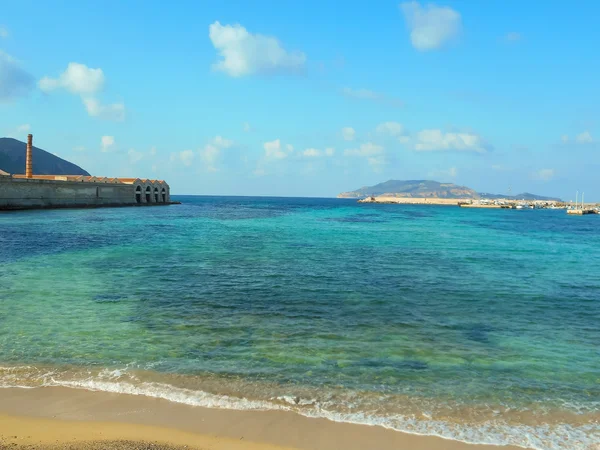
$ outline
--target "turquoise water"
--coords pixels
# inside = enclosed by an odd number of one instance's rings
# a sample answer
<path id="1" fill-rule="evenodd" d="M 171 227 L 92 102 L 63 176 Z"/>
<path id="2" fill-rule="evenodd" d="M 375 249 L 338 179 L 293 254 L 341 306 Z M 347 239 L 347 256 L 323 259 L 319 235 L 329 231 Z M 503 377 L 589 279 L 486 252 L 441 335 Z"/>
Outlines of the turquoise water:
<path id="1" fill-rule="evenodd" d="M 542 449 L 569 448 L 599 448 L 600 436 L 600 216 L 568 217 L 563 210 L 468 210 L 451 207 L 358 204 L 351 200 L 251 198 L 181 197 L 183 205 L 166 207 L 21 212 L 0 214 L 0 387 L 57 385 L 156 396 L 188 404 L 237 409 L 287 409 L 309 416 L 380 425 L 408 432 L 437 435 L 469 442 L 508 443 Z"/>

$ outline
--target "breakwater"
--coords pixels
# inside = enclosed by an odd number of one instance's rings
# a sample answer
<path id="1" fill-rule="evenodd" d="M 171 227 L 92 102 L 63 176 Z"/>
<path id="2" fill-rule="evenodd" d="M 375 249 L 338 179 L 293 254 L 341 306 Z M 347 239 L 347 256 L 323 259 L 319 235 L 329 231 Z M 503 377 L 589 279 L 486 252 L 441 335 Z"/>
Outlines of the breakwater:
<path id="1" fill-rule="evenodd" d="M 368 197 L 357 201 L 360 203 L 370 203 L 393 204 L 407 204 L 447 205 L 456 206 L 463 202 L 471 201 L 467 199 L 431 198 L 407 197 L 379 196 L 375 197 Z"/>
<path id="2" fill-rule="evenodd" d="M 572 203 L 550 200 L 536 200 L 494 199 L 449 198 L 415 197 L 399 197 L 387 196 L 371 196 L 358 200 L 358 203 L 385 204 L 412 205 L 420 205 L 459 206 L 464 208 L 485 209 L 561 209 L 566 210 L 570 214 L 580 215 L 593 214 L 600 214 L 600 204 L 587 203 L 583 209 L 579 208 L 573 208 Z"/>

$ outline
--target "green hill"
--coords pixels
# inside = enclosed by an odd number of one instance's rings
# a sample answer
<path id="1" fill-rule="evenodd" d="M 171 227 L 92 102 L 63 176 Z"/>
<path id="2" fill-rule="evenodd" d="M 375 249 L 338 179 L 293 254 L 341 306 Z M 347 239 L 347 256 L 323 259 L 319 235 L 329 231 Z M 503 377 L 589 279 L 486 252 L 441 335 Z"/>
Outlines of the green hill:
<path id="1" fill-rule="evenodd" d="M 346 192 L 339 194 L 337 198 L 361 198 L 369 196 L 380 196 L 384 195 L 394 197 L 433 198 L 466 198 L 474 199 L 479 198 L 479 194 L 470 188 L 449 183 L 441 183 L 429 180 L 409 180 L 405 181 L 399 180 L 391 180 L 372 186 L 363 187 L 354 191 Z"/>
<path id="2" fill-rule="evenodd" d="M 544 201 L 556 201 L 561 202 L 562 200 L 556 197 L 548 197 L 534 194 L 525 192 L 515 195 L 511 195 L 513 196 L 498 194 L 480 193 L 481 198 L 494 199 L 498 199 L 521 200 L 526 200 L 533 201 L 531 200 Z"/>
<path id="3" fill-rule="evenodd" d="M 78 166 L 52 154 L 44 150 L 34 146 L 32 149 L 33 165 L 33 173 L 39 175 L 79 175 L 90 176 L 88 172 Z M 0 138 L 0 169 L 10 174 L 25 174 L 26 147 L 26 143 L 10 138 Z"/>

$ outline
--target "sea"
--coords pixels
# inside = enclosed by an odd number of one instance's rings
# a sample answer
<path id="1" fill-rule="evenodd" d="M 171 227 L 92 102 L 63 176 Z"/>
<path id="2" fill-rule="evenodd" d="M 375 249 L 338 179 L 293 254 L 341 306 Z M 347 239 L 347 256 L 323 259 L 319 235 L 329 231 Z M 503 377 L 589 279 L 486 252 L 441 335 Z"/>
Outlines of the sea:
<path id="1" fill-rule="evenodd" d="M 159 207 L 9 212 L 0 214 L 0 388 L 56 386 L 148 396 L 197 406 L 243 410 L 286 410 L 310 417 L 377 426 L 415 434 L 432 435 L 472 443 L 509 444 L 536 449 L 600 449 L 600 216 L 568 216 L 564 210 L 476 210 L 445 206 L 358 204 L 355 200 L 331 199 L 180 196 L 181 205 Z"/>

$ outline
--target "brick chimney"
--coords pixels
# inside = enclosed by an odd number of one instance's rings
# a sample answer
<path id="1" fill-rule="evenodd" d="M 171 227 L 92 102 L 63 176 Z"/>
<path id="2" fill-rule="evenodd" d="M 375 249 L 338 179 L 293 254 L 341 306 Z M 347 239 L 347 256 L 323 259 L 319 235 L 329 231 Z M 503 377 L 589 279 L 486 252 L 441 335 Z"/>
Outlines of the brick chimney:
<path id="1" fill-rule="evenodd" d="M 32 178 L 33 174 L 32 165 L 32 138 L 33 138 L 32 134 L 28 134 L 27 138 L 26 157 L 26 178 Z"/>

